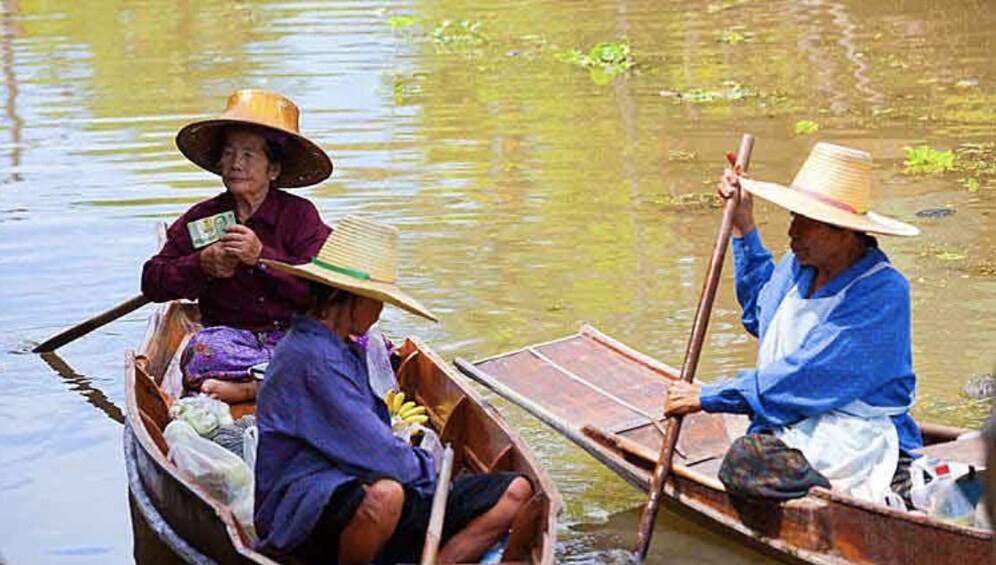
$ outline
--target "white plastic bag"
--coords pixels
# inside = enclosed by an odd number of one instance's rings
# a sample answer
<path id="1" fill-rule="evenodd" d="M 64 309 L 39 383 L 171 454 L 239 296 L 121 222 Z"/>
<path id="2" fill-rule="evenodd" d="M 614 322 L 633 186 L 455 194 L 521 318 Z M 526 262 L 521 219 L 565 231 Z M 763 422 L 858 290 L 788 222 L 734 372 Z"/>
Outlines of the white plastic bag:
<path id="1" fill-rule="evenodd" d="M 249 531 L 253 532 L 253 507 L 254 485 L 253 473 L 245 461 L 219 445 L 200 436 L 190 424 L 180 420 L 175 420 L 166 426 L 163 434 L 169 446 L 168 458 L 182 471 L 190 475 L 196 483 L 207 491 L 209 495 L 228 506 L 238 521 Z"/>
<path id="2" fill-rule="evenodd" d="M 432 457 L 437 474 L 440 470 L 442 460 L 445 449 L 438 435 L 432 430 L 422 426 L 418 426 L 422 433 L 422 438 L 420 442 L 419 447 L 429 452 Z"/>
<path id="3" fill-rule="evenodd" d="M 258 445 L 258 427 L 254 425 L 247 428 L 243 434 L 243 459 L 251 470 L 255 469 L 257 447 Z"/>
<path id="4" fill-rule="evenodd" d="M 366 334 L 366 360 L 370 385 L 377 398 L 383 398 L 390 389 L 398 390 L 396 378 L 390 360 L 385 338 L 379 329 L 375 326 L 370 328 Z"/>
<path id="5" fill-rule="evenodd" d="M 191 425 L 199 435 L 211 438 L 221 427 L 233 424 L 230 407 L 227 403 L 210 397 L 204 394 L 198 396 L 179 399 L 170 408 L 171 419 L 183 421 Z"/>

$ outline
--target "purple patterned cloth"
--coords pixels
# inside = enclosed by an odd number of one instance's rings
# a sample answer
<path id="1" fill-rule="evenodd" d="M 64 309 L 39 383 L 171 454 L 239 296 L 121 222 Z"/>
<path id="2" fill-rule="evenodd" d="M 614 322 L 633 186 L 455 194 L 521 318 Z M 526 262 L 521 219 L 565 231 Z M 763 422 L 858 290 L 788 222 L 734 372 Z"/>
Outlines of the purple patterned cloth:
<path id="1" fill-rule="evenodd" d="M 181 366 L 185 390 L 199 390 L 202 383 L 211 378 L 230 381 L 250 381 L 249 368 L 257 364 L 269 362 L 272 356 L 274 348 L 285 332 L 281 330 L 265 332 L 256 332 L 224 326 L 212 326 L 201 330 L 192 336 L 181 356 Z"/>

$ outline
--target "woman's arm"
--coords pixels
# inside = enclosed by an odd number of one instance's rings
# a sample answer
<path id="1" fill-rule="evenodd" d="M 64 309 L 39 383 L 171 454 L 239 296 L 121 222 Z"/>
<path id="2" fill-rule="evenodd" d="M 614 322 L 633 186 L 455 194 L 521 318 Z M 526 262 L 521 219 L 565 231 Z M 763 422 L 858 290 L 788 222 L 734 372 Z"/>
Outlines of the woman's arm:
<path id="1" fill-rule="evenodd" d="M 210 278 L 202 268 L 199 253 L 194 250 L 186 227 L 187 213 L 168 228 L 166 242 L 161 250 L 144 264 L 141 281 L 142 293 L 151 300 L 157 302 L 163 302 L 180 298 L 195 299 L 200 297 L 206 289 Z"/>
<path id="2" fill-rule="evenodd" d="M 775 269 L 773 261 L 773 256 L 762 244 L 758 230 L 755 228 L 741 238 L 734 238 L 732 244 L 734 260 L 735 288 L 738 301 L 742 309 L 741 321 L 744 327 L 748 332 L 755 336 L 759 336 L 759 314 L 758 301 L 761 291 L 770 280 Z"/>
<path id="3" fill-rule="evenodd" d="M 286 224 L 278 229 L 285 240 L 286 251 L 275 246 L 264 243 L 260 258 L 279 261 L 293 265 L 306 263 L 316 256 L 332 231 L 322 220 L 314 205 L 305 200 L 280 217 L 280 222 Z M 271 282 L 270 289 L 274 292 L 296 303 L 305 304 L 309 291 L 309 285 L 304 279 L 273 269 L 263 269 Z"/>
<path id="4" fill-rule="evenodd" d="M 390 478 L 417 489 L 433 489 L 435 472 L 433 461 L 428 452 L 411 446 L 394 435 L 388 425 L 380 418 L 371 405 L 367 385 L 360 375 L 347 375 L 340 371 L 337 363 L 324 363 L 326 375 L 317 370 L 308 370 L 307 389 L 309 410 L 298 420 L 303 428 L 302 433 L 311 445 L 348 472 L 365 479 Z"/>

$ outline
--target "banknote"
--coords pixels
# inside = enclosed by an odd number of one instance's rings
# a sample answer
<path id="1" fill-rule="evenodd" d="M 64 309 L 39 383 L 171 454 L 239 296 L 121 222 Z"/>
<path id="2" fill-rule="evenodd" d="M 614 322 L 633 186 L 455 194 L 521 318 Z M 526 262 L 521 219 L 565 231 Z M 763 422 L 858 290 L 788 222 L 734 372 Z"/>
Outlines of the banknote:
<path id="1" fill-rule="evenodd" d="M 227 226 L 237 224 L 234 212 L 230 211 L 220 213 L 186 223 L 194 249 L 199 249 L 217 241 L 224 235 Z"/>

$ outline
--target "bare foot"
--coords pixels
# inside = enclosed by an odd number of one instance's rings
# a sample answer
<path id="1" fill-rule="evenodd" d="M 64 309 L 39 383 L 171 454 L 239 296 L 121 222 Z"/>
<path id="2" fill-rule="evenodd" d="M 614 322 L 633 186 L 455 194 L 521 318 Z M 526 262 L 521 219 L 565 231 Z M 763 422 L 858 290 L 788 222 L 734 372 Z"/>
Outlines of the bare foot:
<path id="1" fill-rule="evenodd" d="M 200 389 L 202 393 L 206 394 L 213 398 L 232 404 L 254 401 L 257 394 L 258 383 L 254 382 L 233 382 L 214 379 L 207 379 L 202 384 Z"/>

